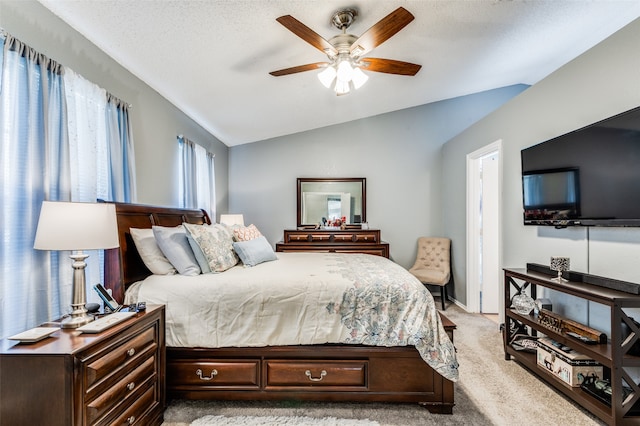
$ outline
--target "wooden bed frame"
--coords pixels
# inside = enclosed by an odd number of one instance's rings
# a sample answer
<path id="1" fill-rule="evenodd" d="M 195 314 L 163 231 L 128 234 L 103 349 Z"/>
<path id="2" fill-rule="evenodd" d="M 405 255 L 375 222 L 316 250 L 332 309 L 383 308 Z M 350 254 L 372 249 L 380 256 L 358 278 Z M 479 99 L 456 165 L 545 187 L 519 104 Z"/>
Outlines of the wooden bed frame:
<path id="1" fill-rule="evenodd" d="M 169 398 L 227 400 L 296 400 L 374 402 L 404 402 L 419 403 L 432 412 L 451 414 L 454 403 L 454 385 L 424 362 L 415 347 L 378 347 L 359 345 L 328 344 L 324 345 L 255 347 L 247 348 L 167 348 L 167 394 Z M 211 224 L 206 211 L 158 207 L 136 204 L 114 203 L 116 207 L 120 248 L 105 251 L 105 286 L 111 289 L 116 300 L 122 303 L 127 286 L 151 274 L 141 260 L 130 234 L 129 228 L 149 228 L 154 225 L 177 226 L 184 222 L 199 224 Z M 455 325 L 442 315 L 445 329 L 452 339 Z"/>

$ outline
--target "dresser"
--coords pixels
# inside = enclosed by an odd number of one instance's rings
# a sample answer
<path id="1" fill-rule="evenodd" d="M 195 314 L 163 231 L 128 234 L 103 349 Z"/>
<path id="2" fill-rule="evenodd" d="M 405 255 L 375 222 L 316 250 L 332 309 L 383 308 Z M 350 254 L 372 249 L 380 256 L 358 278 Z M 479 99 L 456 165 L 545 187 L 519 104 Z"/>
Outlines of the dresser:
<path id="1" fill-rule="evenodd" d="M 338 229 L 333 230 L 329 229 L 299 229 L 295 230 L 284 230 L 284 239 L 276 244 L 276 252 L 298 252 L 305 251 L 347 253 L 363 253 L 381 256 L 389 258 L 389 244 L 381 241 L 380 236 L 380 230 L 369 229 L 365 230 L 361 229 L 348 229 L 344 230 Z"/>
<path id="2" fill-rule="evenodd" d="M 86 334 L 73 329 L 61 329 L 54 332 L 50 337 L 35 343 L 28 344 L 6 339 L 0 340 L 0 424 L 15 425 L 160 425 L 163 421 L 165 401 L 165 313 L 164 306 L 149 305 L 145 311 L 98 334 Z"/>

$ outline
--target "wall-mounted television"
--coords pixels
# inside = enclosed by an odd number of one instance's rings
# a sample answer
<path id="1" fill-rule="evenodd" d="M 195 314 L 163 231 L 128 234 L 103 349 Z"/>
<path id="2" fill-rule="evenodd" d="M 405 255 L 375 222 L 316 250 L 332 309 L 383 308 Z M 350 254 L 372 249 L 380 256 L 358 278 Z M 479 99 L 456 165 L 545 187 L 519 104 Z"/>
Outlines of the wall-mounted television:
<path id="1" fill-rule="evenodd" d="M 547 225 L 559 227 L 572 226 L 640 226 L 640 107 L 639 107 L 530 147 L 521 151 L 524 225 Z"/>

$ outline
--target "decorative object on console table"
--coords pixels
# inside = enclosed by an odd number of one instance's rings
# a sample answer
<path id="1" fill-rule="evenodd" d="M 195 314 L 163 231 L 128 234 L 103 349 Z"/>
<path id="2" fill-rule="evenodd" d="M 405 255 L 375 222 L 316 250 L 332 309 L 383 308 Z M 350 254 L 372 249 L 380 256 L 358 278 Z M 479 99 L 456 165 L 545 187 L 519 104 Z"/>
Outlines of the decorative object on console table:
<path id="1" fill-rule="evenodd" d="M 521 292 L 515 295 L 512 300 L 513 306 L 518 313 L 524 315 L 529 315 L 535 308 L 535 300 L 523 291 Z"/>
<path id="2" fill-rule="evenodd" d="M 70 257 L 73 261 L 72 311 L 69 317 L 64 318 L 60 324 L 62 328 L 77 328 L 93 320 L 92 316 L 87 315 L 86 302 L 86 296 L 85 261 L 88 256 L 82 250 L 109 249 L 119 247 L 115 209 L 114 204 L 100 203 L 58 202 L 44 201 L 41 210 L 34 245 L 34 249 L 47 250 L 72 250 Z"/>
<path id="3" fill-rule="evenodd" d="M 560 316 L 560 315 L 544 309 L 541 309 L 538 315 L 538 323 L 543 326 L 558 333 L 566 334 L 572 337 L 579 339 L 588 344 L 607 344 L 607 337 L 605 333 L 564 317 Z"/>
<path id="4" fill-rule="evenodd" d="M 537 363 L 539 367 L 573 387 L 578 387 L 582 384 L 584 377 L 591 376 L 603 377 L 603 366 L 599 363 L 587 356 L 570 349 L 548 338 L 540 338 L 537 342 L 538 346 L 537 351 Z"/>
<path id="5" fill-rule="evenodd" d="M 562 277 L 563 272 L 569 271 L 570 267 L 570 258 L 566 257 L 552 256 L 550 263 L 550 269 L 557 272 L 557 277 L 552 279 L 553 281 L 562 282 L 567 282 L 567 280 Z"/>

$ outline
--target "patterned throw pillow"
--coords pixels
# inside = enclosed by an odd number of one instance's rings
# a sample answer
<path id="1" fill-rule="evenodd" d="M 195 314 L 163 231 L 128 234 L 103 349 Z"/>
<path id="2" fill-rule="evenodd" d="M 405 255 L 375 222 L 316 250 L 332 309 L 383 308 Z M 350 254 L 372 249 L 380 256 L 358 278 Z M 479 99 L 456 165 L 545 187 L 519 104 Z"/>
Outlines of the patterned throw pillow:
<path id="1" fill-rule="evenodd" d="M 204 225 L 197 225 L 184 223 L 183 226 L 197 244 L 207 262 L 211 272 L 222 272 L 234 266 L 238 263 L 239 259 L 233 248 L 233 237 L 226 226 L 218 224 L 208 226 Z"/>
<path id="2" fill-rule="evenodd" d="M 254 224 L 244 227 L 239 227 L 233 228 L 234 237 L 236 241 L 247 241 L 255 239 L 262 235 L 258 229 Z"/>

